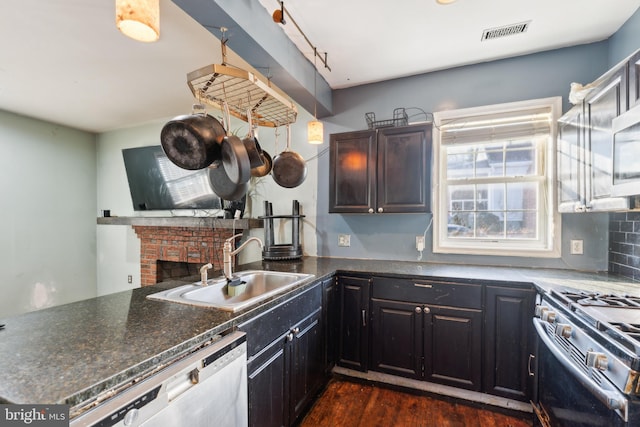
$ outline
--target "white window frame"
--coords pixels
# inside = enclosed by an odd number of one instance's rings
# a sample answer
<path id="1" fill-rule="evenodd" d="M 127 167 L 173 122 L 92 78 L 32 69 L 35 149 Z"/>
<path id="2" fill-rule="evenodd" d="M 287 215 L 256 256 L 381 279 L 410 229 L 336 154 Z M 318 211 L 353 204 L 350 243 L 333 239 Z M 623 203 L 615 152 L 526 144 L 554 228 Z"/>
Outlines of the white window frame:
<path id="1" fill-rule="evenodd" d="M 546 98 L 439 112 L 434 113 L 433 150 L 434 155 L 433 166 L 433 179 L 435 184 L 433 188 L 433 252 L 438 253 L 551 258 L 559 258 L 561 254 L 561 217 L 556 208 L 556 155 L 557 121 L 561 114 L 562 104 L 562 97 Z M 539 234 L 538 239 L 492 239 L 449 237 L 447 232 L 449 204 L 448 197 L 447 160 L 443 147 L 442 138 L 446 128 L 441 128 L 444 123 L 463 122 L 467 118 L 481 115 L 512 114 L 520 110 L 528 110 L 545 107 L 550 109 L 550 134 L 548 138 L 543 138 L 538 160 L 540 189 L 539 194 L 538 216 Z"/>

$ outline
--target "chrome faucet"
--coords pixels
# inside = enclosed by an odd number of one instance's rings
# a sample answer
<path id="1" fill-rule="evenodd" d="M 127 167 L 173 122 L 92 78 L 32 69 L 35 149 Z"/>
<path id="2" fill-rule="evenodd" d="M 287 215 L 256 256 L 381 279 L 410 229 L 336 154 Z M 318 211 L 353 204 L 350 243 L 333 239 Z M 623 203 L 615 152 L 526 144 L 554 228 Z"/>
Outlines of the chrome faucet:
<path id="1" fill-rule="evenodd" d="M 225 240 L 223 247 L 223 271 L 225 276 L 228 280 L 232 280 L 233 276 L 233 271 L 232 271 L 234 256 L 247 246 L 251 241 L 256 241 L 258 245 L 262 248 L 263 244 L 262 240 L 257 237 L 251 237 L 246 240 L 241 246 L 234 250 L 232 245 L 236 238 L 242 236 L 242 234 L 237 234 Z"/>
<path id="2" fill-rule="evenodd" d="M 201 280 L 201 285 L 203 286 L 207 286 L 207 270 L 212 268 L 213 267 L 211 263 L 207 263 L 200 268 Z"/>

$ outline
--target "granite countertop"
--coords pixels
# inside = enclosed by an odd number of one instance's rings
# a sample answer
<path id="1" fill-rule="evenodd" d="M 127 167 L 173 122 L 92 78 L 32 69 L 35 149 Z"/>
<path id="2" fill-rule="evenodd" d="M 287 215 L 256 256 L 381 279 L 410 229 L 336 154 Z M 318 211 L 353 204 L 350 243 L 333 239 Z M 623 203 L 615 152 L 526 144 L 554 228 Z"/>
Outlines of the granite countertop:
<path id="1" fill-rule="evenodd" d="M 306 257 L 297 261 L 273 262 L 261 261 L 243 265 L 240 269 L 258 269 L 309 273 L 316 276 L 294 289 L 277 296 L 254 308 L 235 313 L 168 302 L 149 300 L 145 296 L 163 289 L 197 281 L 199 278 L 186 278 L 54 307 L 1 320 L 6 326 L 0 333 L 0 403 L 63 403 L 79 407 L 109 395 L 109 391 L 142 376 L 215 338 L 219 334 L 274 306 L 320 280 L 336 273 L 366 273 L 417 276 L 478 282 L 502 281 L 527 285 L 534 284 L 542 291 L 555 287 L 564 287 L 609 293 L 640 295 L 640 284 L 606 274 L 585 273 L 566 270 L 550 270 L 390 261 Z"/>

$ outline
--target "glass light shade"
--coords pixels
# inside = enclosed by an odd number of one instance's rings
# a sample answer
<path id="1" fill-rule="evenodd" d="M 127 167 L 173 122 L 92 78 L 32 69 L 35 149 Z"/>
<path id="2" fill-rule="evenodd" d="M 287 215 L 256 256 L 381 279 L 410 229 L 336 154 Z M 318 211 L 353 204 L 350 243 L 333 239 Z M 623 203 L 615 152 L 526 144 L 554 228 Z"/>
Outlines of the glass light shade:
<path id="1" fill-rule="evenodd" d="M 125 35 L 136 40 L 144 42 L 153 42 L 159 40 L 159 0 L 116 0 L 116 26 Z"/>
<path id="2" fill-rule="evenodd" d="M 308 143 L 318 145 L 323 143 L 323 123 L 317 120 L 312 121 L 308 122 Z"/>
<path id="3" fill-rule="evenodd" d="M 450 4 L 456 1 L 457 0 L 436 0 L 437 3 L 445 5 L 448 4 Z"/>

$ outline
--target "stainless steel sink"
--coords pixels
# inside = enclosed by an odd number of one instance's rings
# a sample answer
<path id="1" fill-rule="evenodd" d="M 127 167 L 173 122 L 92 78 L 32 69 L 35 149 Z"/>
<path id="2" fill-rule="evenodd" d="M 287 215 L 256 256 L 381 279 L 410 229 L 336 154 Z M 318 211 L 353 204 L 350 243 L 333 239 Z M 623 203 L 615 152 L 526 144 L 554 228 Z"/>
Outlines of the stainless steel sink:
<path id="1" fill-rule="evenodd" d="M 240 284 L 230 289 L 225 277 L 211 279 L 207 281 L 207 286 L 203 286 L 200 282 L 190 284 L 148 295 L 147 298 L 151 299 L 176 302 L 186 304 L 214 308 L 234 312 L 247 308 L 273 296 L 292 288 L 306 280 L 315 276 L 311 274 L 292 273 L 257 270 L 235 272 L 234 277 L 240 279 Z"/>

